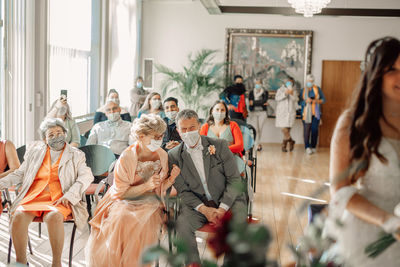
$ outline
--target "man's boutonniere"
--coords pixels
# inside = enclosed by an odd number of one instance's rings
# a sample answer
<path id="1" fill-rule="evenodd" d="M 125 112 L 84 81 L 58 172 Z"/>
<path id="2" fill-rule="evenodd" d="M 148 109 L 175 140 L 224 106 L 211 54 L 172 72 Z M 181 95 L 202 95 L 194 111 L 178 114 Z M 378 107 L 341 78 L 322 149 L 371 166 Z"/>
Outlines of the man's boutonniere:
<path id="1" fill-rule="evenodd" d="M 216 153 L 216 149 L 214 145 L 210 145 L 209 147 L 208 145 L 208 154 L 213 155 Z"/>

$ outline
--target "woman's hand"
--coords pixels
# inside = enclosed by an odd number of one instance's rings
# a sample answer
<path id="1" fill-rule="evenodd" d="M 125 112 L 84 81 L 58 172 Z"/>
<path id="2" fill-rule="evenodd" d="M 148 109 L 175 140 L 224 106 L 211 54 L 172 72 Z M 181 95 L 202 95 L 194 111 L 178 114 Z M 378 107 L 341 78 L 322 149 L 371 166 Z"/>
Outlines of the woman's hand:
<path id="1" fill-rule="evenodd" d="M 70 205 L 70 203 L 68 199 L 64 196 L 62 196 L 62 197 L 58 199 L 58 200 L 53 203 L 56 206 L 60 204 L 64 205 L 65 207 L 69 207 Z"/>
<path id="2" fill-rule="evenodd" d="M 166 181 L 165 186 L 166 184 L 166 188 L 168 188 L 174 184 L 176 178 L 180 173 L 180 168 L 176 165 L 174 163 L 171 171 L 170 176 Z"/>
<path id="3" fill-rule="evenodd" d="M 161 178 L 160 180 L 160 175 L 158 174 L 154 174 L 154 175 L 150 177 L 148 181 L 146 183 L 149 188 L 149 190 L 152 190 L 160 186 Z"/>

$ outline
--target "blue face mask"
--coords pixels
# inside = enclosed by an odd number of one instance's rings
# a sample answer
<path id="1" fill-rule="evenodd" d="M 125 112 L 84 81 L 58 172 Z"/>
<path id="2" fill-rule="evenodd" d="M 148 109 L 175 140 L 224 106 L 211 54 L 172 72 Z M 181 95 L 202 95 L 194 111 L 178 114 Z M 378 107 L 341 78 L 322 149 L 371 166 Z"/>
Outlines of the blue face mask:
<path id="1" fill-rule="evenodd" d="M 256 84 L 255 87 L 256 89 L 260 89 L 261 87 L 261 85 L 260 84 Z"/>
<path id="2" fill-rule="evenodd" d="M 291 87 L 292 85 L 293 84 L 289 81 L 288 82 L 287 81 L 285 85 L 287 86 L 285 87 Z"/>
<path id="3" fill-rule="evenodd" d="M 313 86 L 313 83 L 309 82 L 307 82 L 306 85 L 309 89 L 310 88 Z"/>
<path id="4" fill-rule="evenodd" d="M 142 82 L 137 82 L 136 86 L 138 87 L 136 88 L 142 88 L 143 84 Z"/>

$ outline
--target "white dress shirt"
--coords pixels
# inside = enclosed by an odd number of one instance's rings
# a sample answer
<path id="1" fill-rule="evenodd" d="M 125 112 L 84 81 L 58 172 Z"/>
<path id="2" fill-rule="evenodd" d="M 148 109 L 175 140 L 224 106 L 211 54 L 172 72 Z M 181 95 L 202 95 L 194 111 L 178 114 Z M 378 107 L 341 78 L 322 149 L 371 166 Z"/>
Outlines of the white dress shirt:
<path id="1" fill-rule="evenodd" d="M 193 162 L 200 177 L 205 193 L 208 200 L 213 200 L 211 195 L 209 191 L 206 179 L 204 164 L 203 155 L 203 149 L 204 149 L 201 143 L 201 137 L 198 143 L 195 148 L 189 148 L 185 143 L 188 152 Z M 223 203 L 220 203 L 219 207 L 228 210 L 229 208 L 230 207 Z M 196 212 L 204 204 L 200 204 L 195 208 Z"/>
<path id="2" fill-rule="evenodd" d="M 112 150 L 114 154 L 120 155 L 127 147 L 133 143 L 133 141 L 130 137 L 131 122 L 120 120 L 113 122 L 108 120 L 100 122 L 94 125 L 91 131 L 88 139 L 85 145 L 97 144 L 102 145 L 108 147 Z"/>

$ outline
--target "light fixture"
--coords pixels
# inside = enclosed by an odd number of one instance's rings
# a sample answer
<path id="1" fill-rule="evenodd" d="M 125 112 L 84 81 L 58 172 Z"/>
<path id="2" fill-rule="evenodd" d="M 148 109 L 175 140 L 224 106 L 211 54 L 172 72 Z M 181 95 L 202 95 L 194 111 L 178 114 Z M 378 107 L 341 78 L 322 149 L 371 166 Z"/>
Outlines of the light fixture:
<path id="1" fill-rule="evenodd" d="M 322 9 L 323 8 L 324 8 L 329 4 L 331 0 L 288 0 L 289 4 L 294 8 L 296 13 L 299 13 L 304 14 L 304 17 L 312 17 L 313 15 L 314 14 L 321 13 Z"/>

